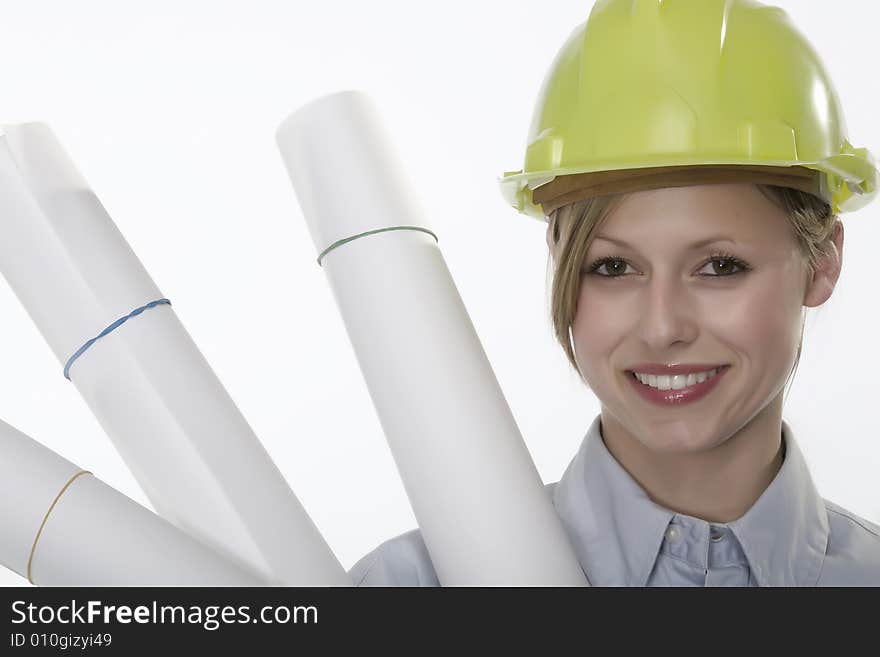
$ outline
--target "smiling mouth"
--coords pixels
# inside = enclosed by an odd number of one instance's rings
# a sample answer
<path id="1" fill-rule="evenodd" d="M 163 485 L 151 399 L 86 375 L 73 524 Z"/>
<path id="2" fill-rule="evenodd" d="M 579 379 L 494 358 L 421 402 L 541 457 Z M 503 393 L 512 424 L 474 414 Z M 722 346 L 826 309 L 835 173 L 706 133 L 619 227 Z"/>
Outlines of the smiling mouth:
<path id="1" fill-rule="evenodd" d="M 630 370 L 626 371 L 627 375 L 640 384 L 660 391 L 673 390 L 679 390 L 693 387 L 699 384 L 710 380 L 717 376 L 727 369 L 730 365 L 723 365 L 703 371 L 686 374 L 665 375 L 639 374 Z"/>
<path id="2" fill-rule="evenodd" d="M 676 407 L 698 401 L 706 396 L 717 386 L 731 365 L 725 365 L 703 372 L 696 372 L 686 375 L 639 375 L 648 382 L 641 380 L 632 370 L 626 370 L 626 376 L 634 390 L 641 399 L 654 405 L 665 407 Z M 697 380 L 701 374 L 705 375 L 702 381 Z"/>

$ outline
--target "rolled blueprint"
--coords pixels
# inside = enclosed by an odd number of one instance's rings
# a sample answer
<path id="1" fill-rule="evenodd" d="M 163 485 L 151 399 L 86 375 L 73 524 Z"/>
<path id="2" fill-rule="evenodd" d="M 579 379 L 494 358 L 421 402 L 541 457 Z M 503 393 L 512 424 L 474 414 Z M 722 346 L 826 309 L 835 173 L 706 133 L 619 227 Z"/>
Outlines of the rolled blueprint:
<path id="1" fill-rule="evenodd" d="M 240 568 L 139 504 L 102 482 L 91 474 L 0 420 L 0 559 L 3 565 L 40 586 L 266 586 L 257 576 Z"/>
<path id="2" fill-rule="evenodd" d="M 160 516 L 268 582 L 296 586 L 351 585 L 347 574 L 191 338 L 92 190 L 76 169 L 48 127 L 40 122 L 0 127 L 0 269 L 59 360 Z"/>
<path id="3" fill-rule="evenodd" d="M 285 119 L 277 130 L 276 138 L 322 265 L 325 271 L 436 572 L 443 586 L 476 585 L 586 585 L 587 581 L 519 431 L 423 212 L 411 191 L 402 166 L 370 98 L 358 91 L 343 91 L 314 100 Z"/>

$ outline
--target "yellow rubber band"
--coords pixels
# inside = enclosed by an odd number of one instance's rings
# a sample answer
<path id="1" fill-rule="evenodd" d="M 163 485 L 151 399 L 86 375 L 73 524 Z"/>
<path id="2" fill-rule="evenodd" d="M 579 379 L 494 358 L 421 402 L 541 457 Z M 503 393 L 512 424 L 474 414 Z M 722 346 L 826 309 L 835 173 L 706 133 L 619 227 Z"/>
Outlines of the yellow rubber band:
<path id="1" fill-rule="evenodd" d="M 28 560 L 27 567 L 27 579 L 32 585 L 36 585 L 31 578 L 31 570 L 32 562 L 36 547 L 42 531 L 50 514 L 58 501 L 63 494 L 76 478 L 83 474 L 93 474 L 89 471 L 82 470 L 73 475 L 67 482 L 59 492 L 48 509 L 42 521 L 33 543 Z"/>

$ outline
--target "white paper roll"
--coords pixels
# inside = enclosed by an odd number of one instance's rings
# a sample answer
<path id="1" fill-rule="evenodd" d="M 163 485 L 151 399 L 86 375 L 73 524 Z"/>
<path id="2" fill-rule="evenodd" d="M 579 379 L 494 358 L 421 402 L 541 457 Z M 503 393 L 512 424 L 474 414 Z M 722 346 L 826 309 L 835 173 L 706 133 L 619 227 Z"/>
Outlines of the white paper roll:
<path id="1" fill-rule="evenodd" d="M 266 586 L 265 582 L 254 574 L 244 570 L 74 464 L 0 420 L 0 557 L 3 565 L 40 586 Z"/>
<path id="2" fill-rule="evenodd" d="M 90 345 L 70 366 L 69 375 L 158 512 L 165 519 L 270 582 L 299 586 L 352 585 L 346 573 L 170 306 L 163 303 L 142 311 Z M 38 123 L 2 126 L 0 139 L 0 269 L 62 364 L 108 327 L 162 295 L 101 204 L 46 125 Z"/>
<path id="3" fill-rule="evenodd" d="M 346 91 L 319 98 L 293 113 L 279 127 L 276 137 L 313 240 L 325 270 L 440 582 L 444 585 L 587 585 L 585 575 L 542 483 L 435 240 L 371 100 L 362 92 Z"/>

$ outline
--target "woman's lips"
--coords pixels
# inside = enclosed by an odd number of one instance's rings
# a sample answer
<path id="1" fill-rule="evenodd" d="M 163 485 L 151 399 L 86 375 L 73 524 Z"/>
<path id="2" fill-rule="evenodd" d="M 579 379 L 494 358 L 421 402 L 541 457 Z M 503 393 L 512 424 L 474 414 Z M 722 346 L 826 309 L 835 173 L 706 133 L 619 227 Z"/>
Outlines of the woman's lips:
<path id="1" fill-rule="evenodd" d="M 640 364 L 632 365 L 625 371 L 633 371 L 642 374 L 665 375 L 671 375 L 688 374 L 702 372 L 707 372 L 713 369 L 720 369 L 727 364 L 709 363 L 666 364 L 642 363 Z"/>
<path id="2" fill-rule="evenodd" d="M 654 404 L 666 407 L 675 406 L 697 401 L 707 395 L 719 382 L 729 369 L 730 365 L 725 365 L 718 369 L 714 376 L 702 382 L 679 389 L 660 390 L 642 383 L 637 379 L 632 371 L 626 370 L 625 375 L 642 399 Z"/>

